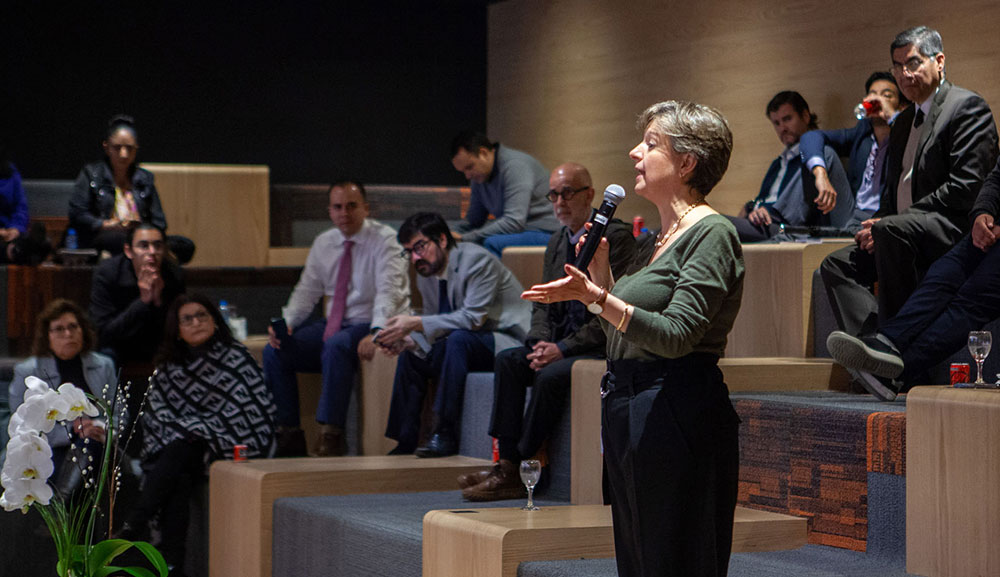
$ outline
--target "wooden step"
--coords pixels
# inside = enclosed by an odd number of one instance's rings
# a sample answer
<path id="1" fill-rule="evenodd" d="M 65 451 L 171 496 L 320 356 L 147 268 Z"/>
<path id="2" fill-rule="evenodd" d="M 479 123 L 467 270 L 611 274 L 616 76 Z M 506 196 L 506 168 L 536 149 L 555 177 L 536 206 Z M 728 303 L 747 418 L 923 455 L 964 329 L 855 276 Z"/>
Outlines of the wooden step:
<path id="1" fill-rule="evenodd" d="M 722 358 L 719 364 L 730 392 L 771 391 L 836 390 L 847 391 L 849 382 L 849 376 L 845 369 L 831 359 L 825 358 L 755 357 L 751 358 Z"/>
<path id="2" fill-rule="evenodd" d="M 526 561 L 614 557 L 614 545 L 610 507 L 601 505 L 548 507 L 530 513 L 517 508 L 445 510 L 431 511 L 425 515 L 423 523 L 423 577 L 516 577 L 519 563 Z M 771 551 L 798 548 L 807 542 L 807 519 L 775 513 L 737 507 L 734 522 L 733 552 Z"/>
<path id="3" fill-rule="evenodd" d="M 419 459 L 409 455 L 379 456 L 251 460 L 246 462 L 218 461 L 211 466 L 209 503 L 210 511 L 210 577 L 268 577 L 272 574 L 273 504 L 276 499 L 285 497 L 435 491 L 454 486 L 458 475 L 488 468 L 493 464 L 486 460 L 457 456 L 435 459 Z"/>

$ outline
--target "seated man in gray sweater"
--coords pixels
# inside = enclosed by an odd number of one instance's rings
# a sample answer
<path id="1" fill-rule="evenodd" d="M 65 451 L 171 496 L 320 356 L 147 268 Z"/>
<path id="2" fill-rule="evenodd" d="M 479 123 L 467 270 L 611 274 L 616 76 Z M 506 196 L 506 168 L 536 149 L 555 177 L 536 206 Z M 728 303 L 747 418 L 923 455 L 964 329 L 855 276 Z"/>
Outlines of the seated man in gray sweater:
<path id="1" fill-rule="evenodd" d="M 457 225 L 452 233 L 456 240 L 481 243 L 499 258 L 505 246 L 528 245 L 547 245 L 551 233 L 562 227 L 554 216 L 547 200 L 549 171 L 534 158 L 520 151 L 492 142 L 481 132 L 464 131 L 453 139 L 451 150 L 453 166 L 470 181 L 471 199 L 465 222 Z M 491 214 L 495 219 L 487 220 Z"/>

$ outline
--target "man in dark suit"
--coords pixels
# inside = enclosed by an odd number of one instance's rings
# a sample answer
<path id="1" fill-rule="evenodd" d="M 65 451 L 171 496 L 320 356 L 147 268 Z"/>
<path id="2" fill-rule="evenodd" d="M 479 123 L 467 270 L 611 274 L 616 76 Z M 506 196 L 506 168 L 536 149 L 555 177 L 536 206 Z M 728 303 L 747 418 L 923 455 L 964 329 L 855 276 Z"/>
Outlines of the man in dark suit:
<path id="1" fill-rule="evenodd" d="M 871 218 L 879 208 L 881 191 L 890 133 L 890 125 L 897 113 L 908 105 L 909 101 L 901 94 L 894 78 L 889 72 L 878 71 L 871 74 L 865 84 L 864 103 L 876 105 L 869 114 L 858 120 L 854 127 L 837 130 L 814 130 L 803 135 L 800 141 L 800 151 L 804 163 L 803 188 L 805 197 L 816 197 L 836 193 L 830 179 L 824 157 L 824 147 L 829 146 L 840 156 L 848 156 L 847 175 L 855 202 L 855 213 L 845 228 L 852 233 L 860 231 L 860 223 Z"/>
<path id="2" fill-rule="evenodd" d="M 930 266 L 971 229 L 968 215 L 985 178 L 997 159 L 997 133 L 991 109 L 979 95 L 944 81 L 945 57 L 939 32 L 921 26 L 901 32 L 891 45 L 893 73 L 903 94 L 914 104 L 898 116 L 891 130 L 886 178 L 879 209 L 873 218 L 864 222 L 856 238 L 858 246 L 837 251 L 826 258 L 820 268 L 840 329 L 849 334 L 871 334 L 886 320 L 896 314 Z M 883 383 L 862 379 L 871 392 L 883 398 L 896 396 Z M 877 300 L 872 291 L 877 280 L 879 288 Z"/>
<path id="3" fill-rule="evenodd" d="M 519 477 L 519 464 L 522 458 L 532 458 L 549 436 L 563 413 L 570 388 L 572 364 L 578 359 L 604 357 L 605 336 L 597 318 L 586 310 L 582 303 L 571 301 L 551 304 L 535 303 L 532 310 L 531 328 L 524 346 L 506 349 L 497 355 L 495 366 L 495 388 L 490 434 L 498 440 L 500 461 L 492 468 L 458 477 L 464 496 L 472 501 L 488 501 L 516 497 L 525 492 Z M 585 232 L 584 226 L 591 214 L 594 192 L 590 175 L 586 168 L 576 163 L 565 163 L 550 173 L 548 199 L 563 228 L 551 236 L 544 257 L 543 283 L 565 276 L 564 266 L 575 261 L 575 245 Z M 606 229 L 613 271 L 616 277 L 622 276 L 635 254 L 635 240 L 628 225 L 614 218 Z M 534 392 L 525 412 L 525 401 L 529 385 Z"/>

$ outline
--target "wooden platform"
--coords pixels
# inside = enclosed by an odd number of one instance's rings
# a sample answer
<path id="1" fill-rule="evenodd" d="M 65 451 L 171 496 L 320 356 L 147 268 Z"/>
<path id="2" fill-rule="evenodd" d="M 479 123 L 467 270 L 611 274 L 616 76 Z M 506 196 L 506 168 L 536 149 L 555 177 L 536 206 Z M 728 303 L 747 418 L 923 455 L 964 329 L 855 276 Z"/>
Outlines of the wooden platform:
<path id="1" fill-rule="evenodd" d="M 571 501 L 577 505 L 602 503 L 602 469 L 600 405 L 600 381 L 606 369 L 605 360 L 580 360 L 573 365 L 571 393 Z M 846 390 L 848 379 L 845 370 L 828 359 L 752 358 L 724 358 L 719 363 L 731 392 L 813 390 Z"/>
<path id="2" fill-rule="evenodd" d="M 420 459 L 408 456 L 381 456 L 256 460 L 244 462 L 220 461 L 213 464 L 210 473 L 210 513 L 209 564 L 211 577 L 269 577 L 271 573 L 273 502 L 283 497 L 432 491 L 454 486 L 457 475 L 480 470 L 491 465 L 488 461 L 459 456 L 436 459 Z"/>
<path id="3" fill-rule="evenodd" d="M 906 452 L 906 567 L 908 572 L 929 577 L 962 577 L 1000 575 L 1000 469 L 1000 458 L 996 449 L 1000 444 L 1000 390 L 976 390 L 926 386 L 913 388 L 907 395 Z"/>
<path id="4" fill-rule="evenodd" d="M 193 240 L 197 247 L 191 265 L 196 266 L 267 266 L 270 228 L 269 203 L 269 167 L 260 165 L 221 165 L 142 163 L 142 167 L 153 173 L 171 234 L 184 235 Z"/>
<path id="5" fill-rule="evenodd" d="M 423 519 L 423 577 L 516 577 L 518 565 L 525 561 L 614 557 L 614 547 L 610 507 L 599 505 L 549 507 L 533 512 L 522 511 L 518 508 L 451 510 L 430 511 Z M 806 543 L 807 524 L 805 519 L 779 514 L 737 507 L 734 527 L 733 552 L 771 551 L 798 548 Z"/>
<path id="6" fill-rule="evenodd" d="M 821 243 L 748 244 L 743 246 L 746 272 L 742 305 L 730 335 L 726 353 L 726 358 L 747 357 L 809 357 L 813 356 L 812 335 L 812 274 L 828 254 L 852 243 L 853 239 L 827 239 Z"/>

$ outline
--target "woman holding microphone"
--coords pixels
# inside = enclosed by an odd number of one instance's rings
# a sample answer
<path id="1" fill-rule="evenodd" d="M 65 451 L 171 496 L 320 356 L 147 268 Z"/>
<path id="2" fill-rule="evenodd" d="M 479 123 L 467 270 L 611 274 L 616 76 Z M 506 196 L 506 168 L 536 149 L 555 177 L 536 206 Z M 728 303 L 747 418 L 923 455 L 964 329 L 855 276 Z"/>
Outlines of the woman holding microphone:
<path id="1" fill-rule="evenodd" d="M 720 577 L 727 574 L 731 546 L 739 467 L 738 420 L 718 365 L 741 303 L 744 269 L 741 247 L 734 226 L 706 203 L 705 197 L 721 179 L 728 166 L 733 140 L 726 120 L 717 110 L 695 103 L 668 101 L 650 106 L 639 118 L 643 139 L 630 153 L 636 170 L 635 192 L 657 206 L 663 230 L 639 249 L 635 262 L 623 278 L 614 279 L 609 266 L 607 241 L 603 239 L 589 267 L 590 278 L 569 264 L 564 278 L 526 290 L 522 298 L 540 302 L 579 300 L 602 319 L 607 338 L 608 371 L 602 383 L 602 439 L 610 487 L 618 570 L 621 577 L 642 576 Z"/>

